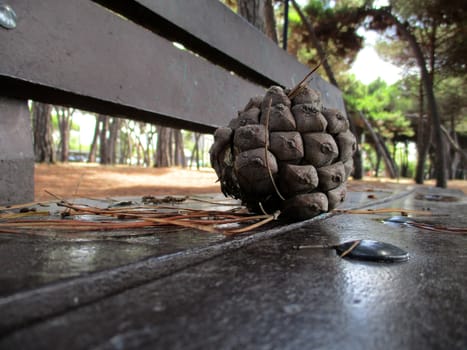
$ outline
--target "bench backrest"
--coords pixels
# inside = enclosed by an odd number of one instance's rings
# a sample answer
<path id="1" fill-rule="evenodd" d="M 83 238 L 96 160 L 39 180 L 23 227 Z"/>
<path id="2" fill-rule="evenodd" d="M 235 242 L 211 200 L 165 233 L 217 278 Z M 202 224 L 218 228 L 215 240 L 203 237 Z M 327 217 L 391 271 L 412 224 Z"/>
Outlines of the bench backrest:
<path id="1" fill-rule="evenodd" d="M 217 0 L 39 0 L 9 0 L 8 3 L 17 14 L 17 27 L 9 30 L 0 27 L 0 95 L 75 107 L 95 112 L 210 133 L 218 126 L 226 125 L 246 103 L 251 96 L 265 93 L 263 88 L 274 84 L 289 87 L 294 86 L 310 70 Z M 338 90 L 316 76 L 310 84 L 321 91 L 325 105 L 343 109 L 342 97 Z M 182 44 L 187 50 L 181 50 L 174 42 Z"/>

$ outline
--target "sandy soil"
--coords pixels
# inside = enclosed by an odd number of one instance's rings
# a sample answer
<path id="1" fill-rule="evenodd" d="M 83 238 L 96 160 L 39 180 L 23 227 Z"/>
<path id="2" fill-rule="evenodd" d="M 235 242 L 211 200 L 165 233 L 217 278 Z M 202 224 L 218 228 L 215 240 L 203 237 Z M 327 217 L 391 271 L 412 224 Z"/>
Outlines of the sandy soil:
<path id="1" fill-rule="evenodd" d="M 217 177 L 212 169 L 204 169 L 200 171 L 176 168 L 146 168 L 123 166 L 102 166 L 94 164 L 74 163 L 67 164 L 37 164 L 35 170 L 35 201 L 41 201 L 54 199 L 51 195 L 44 191 L 47 190 L 62 198 L 84 197 L 101 198 L 124 196 L 167 195 L 184 195 L 206 193 L 220 193 L 220 185 L 216 182 Z M 351 181 L 348 189 L 358 191 L 370 191 L 376 189 L 382 189 L 391 190 L 401 186 L 406 187 L 414 182 L 408 179 L 395 180 L 366 178 L 362 181 Z M 467 194 L 467 181 L 449 181 L 449 187 L 461 189 Z M 434 185 L 434 181 L 428 181 L 427 185 Z"/>
<path id="2" fill-rule="evenodd" d="M 83 197 L 100 198 L 124 196 L 167 195 L 183 195 L 220 192 L 220 186 L 217 182 L 217 177 L 213 170 L 208 169 L 200 171 L 176 168 L 149 168 L 122 166 L 102 166 L 94 164 L 72 163 L 68 164 L 35 164 L 35 201 L 54 199 L 51 195 L 46 193 L 45 190 L 49 191 L 62 198 Z"/>

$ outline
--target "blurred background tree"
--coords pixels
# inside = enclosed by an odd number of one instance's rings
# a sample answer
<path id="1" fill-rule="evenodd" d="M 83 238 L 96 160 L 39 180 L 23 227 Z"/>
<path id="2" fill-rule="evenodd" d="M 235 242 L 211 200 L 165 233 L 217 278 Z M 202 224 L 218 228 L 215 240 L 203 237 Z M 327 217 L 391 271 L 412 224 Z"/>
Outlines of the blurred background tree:
<path id="1" fill-rule="evenodd" d="M 401 119 L 395 115 L 406 118 L 410 115 L 419 114 L 413 134 L 418 136 L 417 148 L 418 158 L 416 181 L 422 184 L 426 171 L 426 154 L 432 149 L 429 176 L 436 176 L 438 186 L 445 187 L 447 175 L 454 176 L 458 171 L 451 169 L 448 174 L 447 160 L 451 161 L 452 157 L 462 158 L 462 152 L 446 150 L 446 136 L 443 136 L 443 128 L 447 128 L 453 141 L 459 138 L 455 127 L 461 130 L 466 118 L 462 96 L 458 100 L 459 104 L 443 103 L 439 101 L 450 95 L 452 101 L 453 95 L 448 93 L 450 84 L 438 84 L 442 80 L 461 76 L 460 81 L 465 81 L 466 20 L 465 9 L 459 1 L 454 1 L 447 4 L 438 0 L 427 3 L 420 0 L 408 3 L 404 1 L 390 1 L 389 6 L 381 7 L 375 6 L 373 1 L 342 0 L 338 1 L 320 1 L 312 0 L 302 9 L 308 20 L 313 25 L 316 36 L 330 57 L 329 61 L 334 70 L 340 73 L 335 75 L 339 86 L 345 84 L 348 67 L 354 60 L 357 52 L 362 48 L 362 30 L 374 30 L 381 34 L 377 47 L 378 51 L 383 57 L 404 68 L 405 76 L 411 81 L 410 90 L 400 88 L 409 86 L 407 81 L 389 93 L 394 95 L 393 102 L 409 96 L 414 100 L 418 100 L 418 105 L 409 101 L 399 106 L 399 111 L 390 107 L 382 114 L 371 110 L 372 117 L 386 123 L 391 122 L 386 129 L 394 128 L 394 135 L 401 135 Z M 291 15 L 290 51 L 306 64 L 316 64 L 319 60 L 319 53 L 310 37 L 310 31 L 299 12 Z M 359 103 L 354 102 L 350 115 L 358 124 L 358 109 L 364 105 L 368 108 L 368 101 Z M 418 98 L 413 98 L 413 75 L 418 69 Z M 348 95 L 358 90 L 347 84 L 342 90 Z M 355 100 L 357 96 L 345 96 L 347 101 Z M 370 88 L 387 89 L 380 84 Z M 449 116 L 458 115 L 449 119 L 449 126 L 442 126 L 448 122 Z M 431 121 L 426 123 L 426 113 Z M 388 94 L 381 92 L 380 98 Z"/>

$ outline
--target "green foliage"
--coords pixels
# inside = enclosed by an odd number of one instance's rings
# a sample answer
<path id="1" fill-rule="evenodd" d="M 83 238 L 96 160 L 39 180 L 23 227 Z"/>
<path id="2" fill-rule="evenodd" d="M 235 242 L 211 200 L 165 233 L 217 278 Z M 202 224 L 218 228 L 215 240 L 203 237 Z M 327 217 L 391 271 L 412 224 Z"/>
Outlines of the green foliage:
<path id="1" fill-rule="evenodd" d="M 378 39 L 375 46 L 376 51 L 380 57 L 386 61 L 390 62 L 399 67 L 405 67 L 407 70 L 412 68 L 417 67 L 417 63 L 409 46 L 405 41 L 396 40 L 389 40 L 383 37 Z"/>
<path id="2" fill-rule="evenodd" d="M 435 89 L 438 99 L 442 118 L 450 127 L 453 123 L 456 131 L 465 135 L 467 135 L 467 82 L 462 76 L 445 78 L 444 80 L 437 84 Z"/>
<path id="3" fill-rule="evenodd" d="M 344 71 L 349 69 L 358 52 L 362 48 L 363 38 L 356 32 L 362 20 L 361 13 L 354 11 L 352 5 L 356 4 L 361 5 L 360 1 L 327 1 L 311 0 L 304 9 L 305 14 L 313 25 L 317 36 L 328 56 L 328 59 L 336 72 Z M 289 15 L 290 26 L 291 28 L 289 39 L 289 51 L 297 56 L 300 61 L 311 66 L 316 66 L 320 61 L 313 46 L 312 46 L 306 26 L 301 22 L 297 13 L 292 9 Z"/>
<path id="4" fill-rule="evenodd" d="M 366 85 L 357 80 L 354 75 L 348 75 L 341 80 L 341 87 L 343 91 L 348 110 L 351 115 L 358 115 L 360 110 L 369 118 L 383 136 L 390 137 L 396 134 L 402 135 L 412 136 L 413 132 L 409 122 L 405 116 L 408 110 L 411 106 L 410 97 L 401 93 L 401 87 L 400 83 L 389 85 L 379 78 L 370 84 Z"/>
<path id="5" fill-rule="evenodd" d="M 289 24 L 295 26 L 293 27 L 299 26 L 301 21 L 300 18 L 300 17 L 297 12 L 292 6 L 290 9 L 289 7 L 289 16 L 288 18 Z"/>
<path id="6" fill-rule="evenodd" d="M 460 0 L 447 1 L 437 0 L 392 0 L 388 9 L 399 21 L 410 27 L 418 42 L 430 67 L 435 73 L 443 76 L 455 74 L 465 75 L 466 71 L 467 43 L 467 14 L 465 4 Z M 383 16 L 373 16 L 369 27 L 386 33 L 391 40 L 379 46 L 379 52 L 397 62 L 406 65 L 413 66 L 413 60 L 405 60 L 403 56 L 407 56 L 407 49 L 403 47 L 398 39 L 399 32 L 394 32 L 391 21 Z M 387 31 L 392 28 L 392 32 Z"/>
<path id="7" fill-rule="evenodd" d="M 405 115 L 417 113 L 419 112 L 419 97 L 420 81 L 418 75 L 408 75 L 393 85 L 395 88 L 394 94 L 395 94 L 397 102 L 397 108 L 405 113 Z"/>
<path id="8" fill-rule="evenodd" d="M 59 127 L 58 124 L 58 114 L 56 108 L 52 108 L 51 111 L 51 118 L 52 122 L 53 130 L 58 132 Z M 71 122 L 70 130 L 78 132 L 80 131 L 80 125 L 77 123 L 73 121 L 73 114 L 69 117 L 71 117 Z"/>

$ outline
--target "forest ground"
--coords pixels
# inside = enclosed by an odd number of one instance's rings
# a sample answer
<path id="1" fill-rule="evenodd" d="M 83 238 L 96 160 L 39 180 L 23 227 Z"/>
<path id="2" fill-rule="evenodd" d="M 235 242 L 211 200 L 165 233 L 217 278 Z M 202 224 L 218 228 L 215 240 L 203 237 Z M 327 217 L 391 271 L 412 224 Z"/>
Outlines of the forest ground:
<path id="1" fill-rule="evenodd" d="M 66 164 L 59 163 L 55 164 L 35 164 L 35 201 L 54 200 L 53 196 L 44 191 L 46 190 L 61 198 L 103 198 L 124 196 L 169 195 L 189 195 L 205 193 L 220 193 L 220 187 L 216 175 L 212 169 L 195 170 L 176 168 L 148 168 L 125 166 L 103 166 L 95 164 L 77 163 L 70 163 Z M 391 180 L 387 178 L 373 178 L 367 177 L 360 181 L 350 180 L 349 190 L 353 191 L 371 191 L 377 189 L 394 190 L 400 187 L 405 187 L 414 183 L 412 179 Z M 449 181 L 448 187 L 460 189 L 467 195 L 467 181 L 463 180 Z M 427 185 L 434 186 L 434 181 L 427 181 Z"/>

